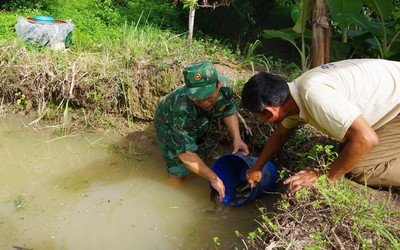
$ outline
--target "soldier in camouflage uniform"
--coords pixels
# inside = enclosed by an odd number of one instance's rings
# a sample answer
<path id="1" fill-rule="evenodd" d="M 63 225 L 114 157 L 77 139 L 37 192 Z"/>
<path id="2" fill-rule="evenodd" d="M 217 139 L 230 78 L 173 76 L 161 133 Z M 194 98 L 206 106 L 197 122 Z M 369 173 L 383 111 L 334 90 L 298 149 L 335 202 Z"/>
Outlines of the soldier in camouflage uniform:
<path id="1" fill-rule="evenodd" d="M 225 193 L 225 188 L 223 183 L 218 177 L 203 161 L 204 147 L 204 141 L 211 124 L 215 119 L 222 118 L 232 135 L 234 148 L 233 153 L 240 152 L 246 155 L 249 153 L 247 145 L 243 141 L 240 135 L 238 119 L 235 105 L 233 101 L 233 90 L 231 82 L 225 76 L 218 76 L 215 66 L 210 61 L 206 61 L 191 64 L 183 70 L 185 84 L 177 88 L 162 99 L 159 104 L 155 114 L 154 123 L 157 133 L 157 141 L 160 147 L 162 155 L 167 163 L 167 170 L 174 179 L 182 180 L 190 171 L 209 180 L 214 189 L 219 193 L 220 201 Z"/>

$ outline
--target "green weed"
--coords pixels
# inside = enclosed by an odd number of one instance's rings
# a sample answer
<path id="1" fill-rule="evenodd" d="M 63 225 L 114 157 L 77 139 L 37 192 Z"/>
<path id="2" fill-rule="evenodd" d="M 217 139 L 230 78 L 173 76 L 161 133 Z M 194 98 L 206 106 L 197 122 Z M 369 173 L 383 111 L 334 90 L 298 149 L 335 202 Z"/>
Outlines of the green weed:
<path id="1" fill-rule="evenodd" d="M 26 196 L 21 194 L 19 195 L 17 195 L 13 196 L 13 198 L 9 200 L 6 200 L 5 203 L 12 203 L 13 205 L 14 211 L 18 212 L 27 209 L 31 204 L 28 200 Z"/>
<path id="2" fill-rule="evenodd" d="M 25 108 L 27 106 L 28 102 L 25 95 L 24 94 L 20 92 L 16 92 L 14 95 L 15 99 L 15 103 L 16 107 L 20 108 L 21 109 Z"/>
<path id="3" fill-rule="evenodd" d="M 213 236 L 213 241 L 216 246 L 220 246 L 220 241 L 219 237 L 215 236 L 214 238 Z"/>
<path id="4" fill-rule="evenodd" d="M 259 222 L 261 226 L 262 234 L 259 228 L 249 233 L 246 239 L 246 247 L 250 246 L 255 249 L 266 248 L 277 245 L 287 249 L 294 244 L 300 249 L 400 249 L 399 241 L 400 237 L 399 229 L 400 215 L 398 211 L 391 210 L 387 200 L 377 200 L 373 190 L 365 191 L 362 186 L 350 185 L 352 181 L 344 180 L 333 182 L 328 181 L 326 176 L 321 176 L 315 189 L 308 191 L 304 189 L 298 192 L 293 196 L 284 196 L 276 205 L 278 211 L 272 212 L 261 210 L 261 218 Z M 243 235 L 237 234 L 243 239 Z"/>
<path id="5" fill-rule="evenodd" d="M 262 54 L 257 54 L 256 52 L 257 48 L 261 46 L 261 42 L 257 39 L 254 43 L 250 43 L 248 46 L 247 52 L 243 61 L 238 64 L 238 66 L 243 66 L 245 67 L 250 66 L 251 69 L 254 73 L 255 69 L 255 65 L 260 65 L 262 66 L 264 71 L 269 72 L 270 70 L 270 64 L 268 59 Z"/>
<path id="6" fill-rule="evenodd" d="M 321 169 L 325 169 L 337 158 L 338 154 L 338 153 L 333 150 L 335 146 L 331 145 L 327 145 L 315 144 L 309 151 L 302 153 L 297 153 L 297 154 L 301 159 L 299 163 L 301 167 L 306 168 L 307 164 L 310 160 L 313 162 L 318 164 L 318 165 Z"/>
<path id="7" fill-rule="evenodd" d="M 310 190 L 302 189 L 293 196 L 283 196 L 276 205 L 278 211 L 270 212 L 260 208 L 261 216 L 259 223 L 262 227 L 248 233 L 247 237 L 237 233 L 245 242 L 246 248 L 250 246 L 255 249 L 272 247 L 278 245 L 288 250 L 293 244 L 300 249 L 335 249 L 339 248 L 346 249 L 400 249 L 400 215 L 398 211 L 394 211 L 389 208 L 391 193 L 388 194 L 388 199 L 377 200 L 375 191 L 363 186 L 354 185 L 351 181 L 344 179 L 333 182 L 329 181 L 326 175 L 321 175 L 315 188 Z M 332 145 L 315 144 L 311 149 L 304 153 L 297 154 L 303 160 L 302 167 L 313 165 L 324 170 L 337 158 L 338 154 L 334 150 Z M 279 176 L 283 178 L 285 172 L 281 171 Z"/>
<path id="8" fill-rule="evenodd" d="M 195 229 L 191 229 L 187 231 L 187 236 L 191 237 L 195 237 L 196 235 L 196 230 Z"/>

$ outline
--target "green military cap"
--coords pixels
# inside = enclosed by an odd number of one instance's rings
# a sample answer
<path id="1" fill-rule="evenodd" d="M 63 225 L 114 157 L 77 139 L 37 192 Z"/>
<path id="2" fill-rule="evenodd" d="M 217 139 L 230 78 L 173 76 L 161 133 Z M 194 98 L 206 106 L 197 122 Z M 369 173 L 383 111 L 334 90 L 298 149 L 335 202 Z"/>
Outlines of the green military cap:
<path id="1" fill-rule="evenodd" d="M 186 84 L 187 90 L 187 94 L 190 99 L 197 100 L 202 100 L 208 98 L 215 92 L 216 88 L 216 83 L 218 79 L 218 75 L 215 66 L 209 61 L 199 62 L 193 63 L 187 66 L 183 71 L 184 79 Z"/>

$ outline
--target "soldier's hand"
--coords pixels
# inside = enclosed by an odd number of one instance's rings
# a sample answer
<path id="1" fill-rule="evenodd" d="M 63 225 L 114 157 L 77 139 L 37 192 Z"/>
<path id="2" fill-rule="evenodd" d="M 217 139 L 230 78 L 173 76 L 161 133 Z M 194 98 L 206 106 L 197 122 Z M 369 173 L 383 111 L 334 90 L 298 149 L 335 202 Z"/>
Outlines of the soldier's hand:
<path id="1" fill-rule="evenodd" d="M 247 144 L 243 142 L 243 140 L 239 139 L 241 140 L 234 141 L 233 146 L 234 148 L 232 153 L 234 154 L 236 153 L 240 153 L 244 155 L 248 155 L 249 154 L 249 150 Z"/>
<path id="2" fill-rule="evenodd" d="M 225 195 L 225 187 L 221 179 L 217 177 L 214 181 L 211 181 L 211 186 L 218 192 L 219 196 L 219 201 L 222 202 L 222 199 Z"/>

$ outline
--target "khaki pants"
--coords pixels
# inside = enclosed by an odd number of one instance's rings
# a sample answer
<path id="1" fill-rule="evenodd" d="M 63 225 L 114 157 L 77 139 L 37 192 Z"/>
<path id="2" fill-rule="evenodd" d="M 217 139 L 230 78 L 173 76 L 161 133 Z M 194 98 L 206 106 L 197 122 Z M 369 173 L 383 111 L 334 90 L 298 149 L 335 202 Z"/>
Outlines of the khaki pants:
<path id="1" fill-rule="evenodd" d="M 377 130 L 376 131 L 379 138 L 379 143 L 366 157 L 362 162 L 358 164 L 356 168 L 351 171 L 348 175 L 356 182 L 363 183 L 366 181 L 367 185 L 378 187 L 380 186 L 385 187 L 391 186 L 396 187 L 400 187 L 400 114 L 397 117 Z"/>

